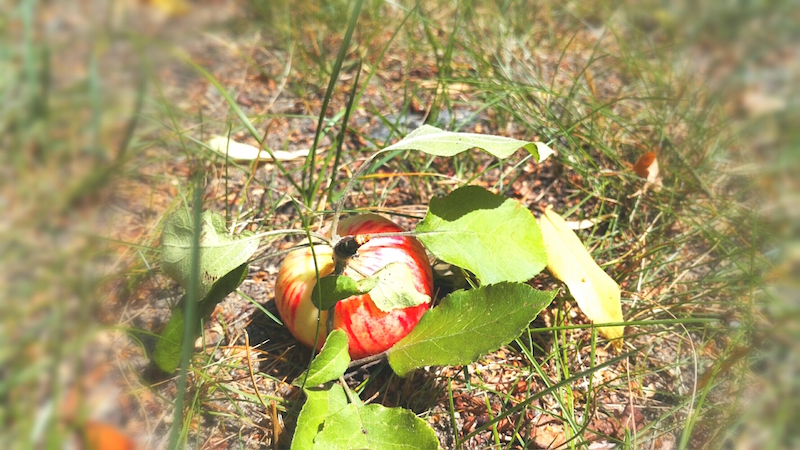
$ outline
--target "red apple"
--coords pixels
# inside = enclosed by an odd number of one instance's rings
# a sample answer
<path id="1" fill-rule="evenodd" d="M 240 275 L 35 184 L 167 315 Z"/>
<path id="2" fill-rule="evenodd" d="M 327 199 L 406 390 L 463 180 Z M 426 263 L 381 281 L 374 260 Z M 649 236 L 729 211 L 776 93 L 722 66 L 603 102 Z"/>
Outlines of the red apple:
<path id="1" fill-rule="evenodd" d="M 337 329 L 342 329 L 347 335 L 349 343 L 349 352 L 352 359 L 359 359 L 385 351 L 409 333 L 429 307 L 431 303 L 424 303 L 417 306 L 385 312 L 378 310 L 368 293 L 344 299 L 335 305 L 333 325 Z M 327 334 L 327 311 L 319 311 L 311 302 L 311 294 L 316 282 L 315 268 L 310 247 L 291 252 L 285 259 L 279 269 L 275 292 L 275 299 L 280 316 L 292 334 L 301 342 L 311 348 L 314 344 L 318 326 L 317 351 L 321 348 Z M 373 274 L 388 264 L 394 262 L 404 262 L 412 272 L 416 290 L 429 296 L 433 294 L 432 272 L 424 248 L 417 239 L 407 236 L 374 237 L 358 249 L 358 256 L 350 260 L 344 274 L 357 280 Z M 344 219 L 339 223 L 338 232 L 340 236 L 372 234 L 403 231 L 403 229 L 389 220 L 375 214 L 363 214 Z M 331 247 L 316 245 L 315 250 L 320 277 L 328 275 L 334 271 L 333 254 Z"/>

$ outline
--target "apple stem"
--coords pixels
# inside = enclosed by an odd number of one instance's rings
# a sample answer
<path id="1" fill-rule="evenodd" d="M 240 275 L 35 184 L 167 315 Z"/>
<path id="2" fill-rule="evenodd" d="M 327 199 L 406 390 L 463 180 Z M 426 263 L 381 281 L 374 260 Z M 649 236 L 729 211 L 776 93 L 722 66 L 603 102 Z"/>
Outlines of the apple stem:
<path id="1" fill-rule="evenodd" d="M 337 240 L 333 246 L 333 252 L 334 270 L 332 274 L 336 276 L 342 275 L 347 266 L 348 261 L 357 254 L 358 249 L 370 239 L 370 235 L 357 235 L 355 236 L 345 236 Z M 334 328 L 334 319 L 335 305 L 328 310 L 326 326 L 329 334 Z"/>
<path id="2" fill-rule="evenodd" d="M 370 240 L 371 235 L 357 235 L 353 236 L 344 236 L 337 241 L 333 247 L 333 254 L 334 268 L 333 275 L 342 275 L 347 266 L 347 262 L 356 255 L 359 248 Z"/>

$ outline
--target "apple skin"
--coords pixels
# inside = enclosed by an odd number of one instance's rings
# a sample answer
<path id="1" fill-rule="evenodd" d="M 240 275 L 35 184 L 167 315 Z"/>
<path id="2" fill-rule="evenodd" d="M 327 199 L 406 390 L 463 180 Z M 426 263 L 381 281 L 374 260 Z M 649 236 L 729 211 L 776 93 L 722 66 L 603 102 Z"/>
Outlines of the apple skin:
<path id="1" fill-rule="evenodd" d="M 430 306 L 430 302 L 413 307 L 384 312 L 377 308 L 368 294 L 350 297 L 337 303 L 334 314 L 334 328 L 343 330 L 347 334 L 350 354 L 353 361 L 385 351 L 409 333 Z M 311 248 L 303 248 L 289 253 L 280 267 L 276 283 L 275 298 L 278 311 L 285 325 L 298 340 L 309 347 L 313 347 L 318 327 L 317 351 L 321 348 L 327 335 L 326 320 L 328 311 L 319 311 L 311 301 L 311 294 L 316 282 L 316 273 Z M 409 236 L 375 237 L 359 248 L 357 257 L 350 260 L 344 274 L 357 280 L 363 278 L 361 274 L 370 276 L 391 262 L 404 262 L 412 272 L 416 290 L 432 298 L 433 292 L 433 281 L 431 269 L 424 248 L 417 239 Z M 341 220 L 338 229 L 339 236 L 400 232 L 404 230 L 386 218 L 375 214 L 362 214 Z M 329 275 L 334 269 L 331 247 L 318 245 L 314 247 L 320 278 Z"/>

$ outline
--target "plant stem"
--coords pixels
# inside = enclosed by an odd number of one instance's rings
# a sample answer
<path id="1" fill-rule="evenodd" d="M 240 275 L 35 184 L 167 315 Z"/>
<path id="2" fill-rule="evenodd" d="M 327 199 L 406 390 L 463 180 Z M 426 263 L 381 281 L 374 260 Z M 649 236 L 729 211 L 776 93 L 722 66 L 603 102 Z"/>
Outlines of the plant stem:
<path id="1" fill-rule="evenodd" d="M 360 404 L 360 400 L 357 395 L 354 395 L 352 391 L 349 388 L 345 380 L 343 375 L 339 377 L 339 381 L 341 384 L 350 402 L 357 405 Z"/>
<path id="2" fill-rule="evenodd" d="M 383 352 L 353 361 L 348 365 L 348 369 L 355 367 L 362 366 L 370 363 L 376 361 L 386 358 L 388 355 L 388 351 L 383 351 Z"/>
<path id="3" fill-rule="evenodd" d="M 380 150 L 367 159 L 353 174 L 349 180 L 336 204 L 331 229 L 331 240 L 334 246 L 336 245 L 341 238 L 338 234 L 337 231 L 339 219 L 342 212 L 345 200 L 354 187 L 356 180 L 364 174 L 371 166 L 376 157 L 385 152 L 385 150 Z"/>

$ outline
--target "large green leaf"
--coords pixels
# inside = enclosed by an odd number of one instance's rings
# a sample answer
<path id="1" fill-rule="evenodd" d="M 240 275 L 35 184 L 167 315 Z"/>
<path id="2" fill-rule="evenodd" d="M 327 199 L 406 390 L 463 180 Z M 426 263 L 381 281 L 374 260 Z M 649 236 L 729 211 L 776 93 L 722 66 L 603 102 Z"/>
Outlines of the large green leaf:
<path id="1" fill-rule="evenodd" d="M 416 150 L 437 156 L 452 156 L 472 148 L 479 148 L 501 159 L 506 158 L 521 148 L 531 153 L 540 163 L 554 152 L 544 143 L 524 141 L 506 137 L 459 132 L 450 132 L 428 125 L 424 125 L 410 133 L 400 141 L 384 149 L 384 151 L 395 150 Z"/>
<path id="2" fill-rule="evenodd" d="M 387 265 L 375 273 L 372 277 L 376 282 L 370 292 L 370 297 L 377 308 L 385 312 L 389 312 L 395 309 L 400 309 L 417 306 L 424 303 L 428 303 L 431 300 L 429 296 L 421 293 L 415 289 L 413 275 L 410 269 L 405 263 L 399 262 L 394 262 Z"/>
<path id="3" fill-rule="evenodd" d="M 441 198 L 432 198 L 425 219 L 416 226 L 417 237 L 436 257 L 444 261 L 469 270 L 477 276 L 482 284 L 492 284 L 504 281 L 526 281 L 543 270 L 547 262 L 542 236 L 535 218 L 529 210 L 516 201 L 496 195 L 479 186 L 464 186 Z"/>
<path id="4" fill-rule="evenodd" d="M 335 384 L 328 389 L 314 388 L 304 389 L 307 399 L 298 417 L 297 424 L 291 445 L 291 450 L 308 450 L 312 448 L 314 438 L 317 436 L 327 417 L 332 416 L 347 405 L 347 397 L 341 385 Z"/>
<path id="5" fill-rule="evenodd" d="M 361 407 L 355 404 L 349 404 L 326 419 L 323 428 L 314 441 L 313 449 L 332 450 L 372 449 L 377 450 L 435 450 L 439 448 L 439 443 L 433 430 L 425 421 L 417 417 L 412 411 L 401 408 L 388 408 L 376 403 Z"/>
<path id="6" fill-rule="evenodd" d="M 160 369 L 168 373 L 173 373 L 179 365 L 181 356 L 181 343 L 184 325 L 183 308 L 187 297 L 183 296 L 175 308 L 169 321 L 159 337 L 153 355 L 153 360 Z M 188 344 L 192 346 L 194 341 L 199 335 L 201 321 L 212 313 L 216 305 L 237 288 L 244 280 L 248 273 L 248 264 L 244 263 L 227 273 L 214 284 L 206 296 L 198 305 L 197 318 L 193 326 L 192 341 Z"/>
<path id="7" fill-rule="evenodd" d="M 293 384 L 297 386 L 316 386 L 337 379 L 344 374 L 351 360 L 348 351 L 348 341 L 346 333 L 340 329 L 335 329 L 328 335 L 320 353 L 314 359 L 309 366 L 307 379 L 305 372 L 296 379 Z"/>
<path id="8" fill-rule="evenodd" d="M 200 240 L 200 281 L 197 292 L 198 299 L 203 299 L 217 280 L 247 261 L 258 248 L 259 240 L 250 238 L 251 233 L 244 233 L 233 238 L 227 233 L 224 216 L 212 211 L 204 211 L 201 217 L 202 229 Z M 187 290 L 190 278 L 193 224 L 191 217 L 186 210 L 180 209 L 166 219 L 161 238 L 162 253 L 161 262 L 163 270 Z"/>
<path id="9" fill-rule="evenodd" d="M 427 311 L 415 328 L 388 351 L 388 361 L 397 375 L 404 376 L 416 368 L 433 365 L 458 365 L 470 363 L 516 338 L 555 296 L 555 291 L 547 292 L 539 291 L 526 284 L 518 283 L 502 283 L 471 290 L 454 292 L 443 299 L 440 305 Z"/>

